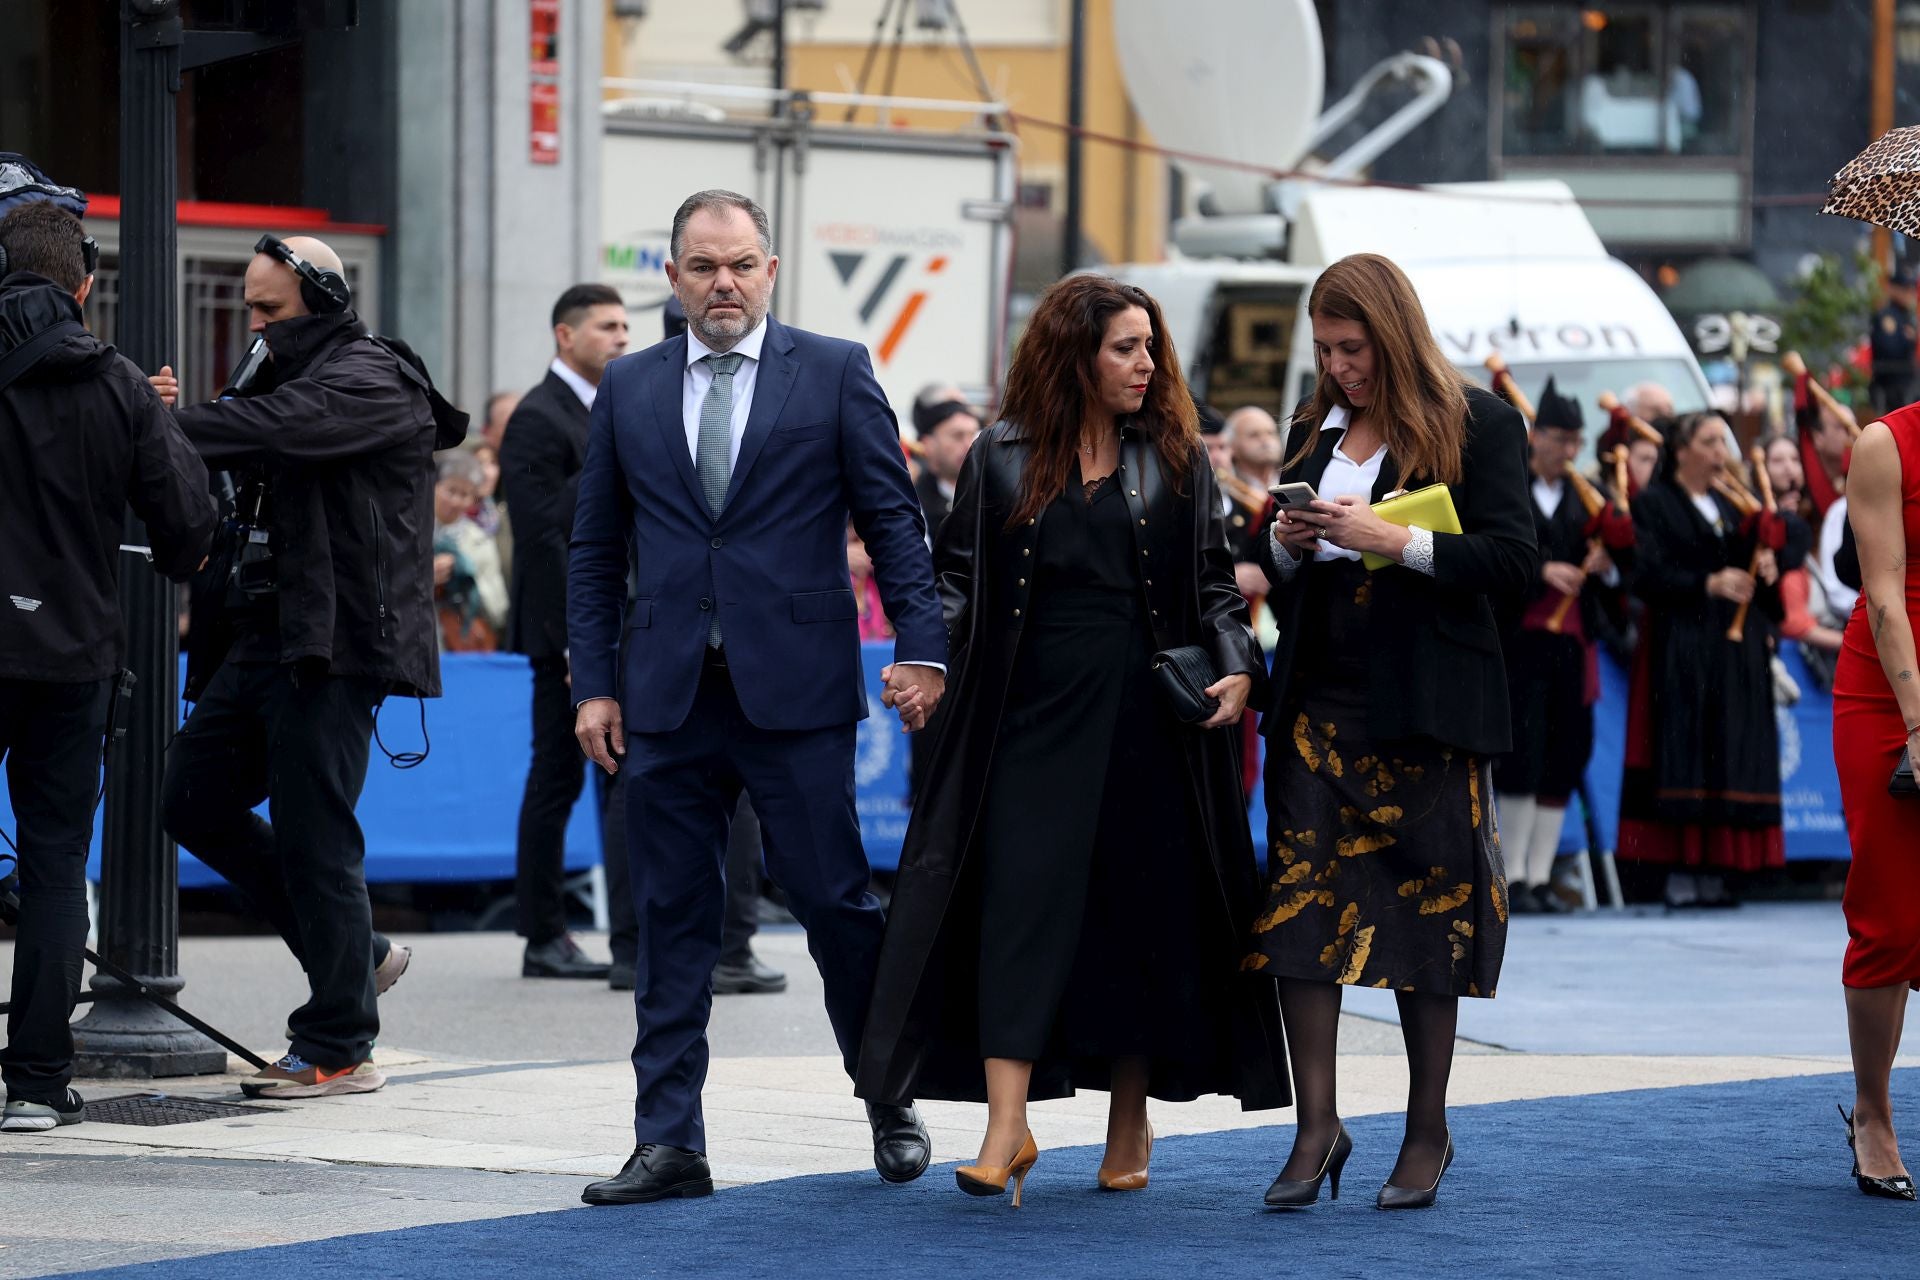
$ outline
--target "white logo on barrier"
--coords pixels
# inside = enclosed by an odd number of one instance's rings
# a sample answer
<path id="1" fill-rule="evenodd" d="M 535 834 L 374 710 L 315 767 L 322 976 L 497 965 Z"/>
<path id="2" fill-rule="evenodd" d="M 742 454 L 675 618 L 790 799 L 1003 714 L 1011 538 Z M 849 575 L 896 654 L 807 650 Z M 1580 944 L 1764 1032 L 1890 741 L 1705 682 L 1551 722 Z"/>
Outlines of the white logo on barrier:
<path id="1" fill-rule="evenodd" d="M 898 737 L 896 720 L 892 712 L 886 709 L 878 698 L 870 694 L 868 698 L 869 717 L 857 726 L 855 773 L 856 786 L 870 786 L 886 776 L 893 759 L 893 754 Z"/>
<path id="2" fill-rule="evenodd" d="M 35 611 L 43 604 L 40 600 L 12 594 L 9 598 L 17 609 L 30 613 Z"/>
<path id="3" fill-rule="evenodd" d="M 1779 747 L 1779 769 L 1782 785 L 1797 773 L 1803 758 L 1803 743 L 1796 716 L 1791 708 L 1776 706 L 1775 713 Z"/>

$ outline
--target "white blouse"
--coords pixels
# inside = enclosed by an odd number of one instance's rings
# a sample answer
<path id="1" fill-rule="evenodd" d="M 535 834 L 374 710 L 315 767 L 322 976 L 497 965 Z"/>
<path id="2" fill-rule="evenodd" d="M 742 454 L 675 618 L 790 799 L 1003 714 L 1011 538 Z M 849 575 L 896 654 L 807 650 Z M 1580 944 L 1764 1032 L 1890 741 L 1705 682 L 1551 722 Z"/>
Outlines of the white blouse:
<path id="1" fill-rule="evenodd" d="M 1365 461 L 1355 461 L 1344 449 L 1349 415 L 1345 407 L 1336 405 L 1331 408 L 1321 428 L 1322 432 L 1339 432 L 1343 438 L 1335 449 L 1316 490 L 1320 499 L 1329 503 L 1350 495 L 1370 502 L 1387 452 L 1384 442 Z M 1411 539 L 1404 557 L 1404 565 L 1432 576 L 1432 532 L 1410 526 Z M 1282 581 L 1290 581 L 1295 575 L 1301 562 L 1294 552 L 1278 540 L 1277 525 L 1269 531 L 1273 545 L 1275 566 Z M 1359 560 L 1362 553 L 1336 546 L 1323 538 L 1314 557 L 1316 561 Z"/>

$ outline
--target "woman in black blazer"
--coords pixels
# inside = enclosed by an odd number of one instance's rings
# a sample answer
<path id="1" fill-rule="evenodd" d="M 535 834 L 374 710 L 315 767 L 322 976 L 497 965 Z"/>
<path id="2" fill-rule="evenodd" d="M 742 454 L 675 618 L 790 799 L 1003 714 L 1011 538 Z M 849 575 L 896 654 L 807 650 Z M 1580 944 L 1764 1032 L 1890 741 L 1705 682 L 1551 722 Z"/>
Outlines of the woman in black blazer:
<path id="1" fill-rule="evenodd" d="M 1364 253 L 1336 262 L 1321 275 L 1308 302 L 1320 375 L 1314 396 L 1294 417 L 1281 481 L 1311 483 L 1319 496 L 1307 507 L 1285 508 L 1260 550 L 1279 630 L 1267 716 L 1268 892 L 1246 967 L 1278 978 L 1300 1112 L 1292 1154 L 1266 1197 L 1273 1208 L 1312 1204 L 1325 1177 L 1337 1182 L 1351 1145 L 1335 1108 L 1334 1070 L 1342 984 L 1394 989 L 1412 1071 L 1406 1133 L 1380 1207 L 1425 1207 L 1452 1157 L 1444 1105 L 1460 996 L 1493 996 L 1504 948 L 1507 893 L 1491 805 L 1490 759 L 1509 748 L 1509 705 L 1493 601 L 1520 596 L 1538 572 L 1534 525 L 1527 489 L 1527 434 L 1521 416 L 1489 392 L 1466 385 L 1441 354 L 1406 275 L 1385 258 Z M 1445 483 L 1464 533 L 1455 534 L 1391 525 L 1369 507 L 1392 493 Z M 1372 572 L 1358 558 L 1365 551 L 1391 562 Z"/>

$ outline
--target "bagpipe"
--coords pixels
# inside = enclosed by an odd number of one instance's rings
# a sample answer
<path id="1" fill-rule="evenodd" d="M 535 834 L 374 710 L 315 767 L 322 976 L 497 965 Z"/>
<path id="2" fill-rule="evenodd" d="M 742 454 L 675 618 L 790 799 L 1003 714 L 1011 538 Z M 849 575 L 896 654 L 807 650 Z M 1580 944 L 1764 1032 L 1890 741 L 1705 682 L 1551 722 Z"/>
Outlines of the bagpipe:
<path id="1" fill-rule="evenodd" d="M 1723 471 L 1713 482 L 1713 488 L 1729 501 L 1744 518 L 1743 532 L 1751 531 L 1756 539 L 1747 572 L 1757 576 L 1763 551 L 1780 551 L 1786 544 L 1786 524 L 1777 513 L 1775 497 L 1765 463 L 1764 451 L 1756 444 L 1750 451 L 1749 458 L 1759 493 L 1758 497 L 1731 471 Z M 1726 634 L 1729 641 L 1736 643 L 1742 642 L 1751 601 L 1744 601 L 1739 604 Z"/>

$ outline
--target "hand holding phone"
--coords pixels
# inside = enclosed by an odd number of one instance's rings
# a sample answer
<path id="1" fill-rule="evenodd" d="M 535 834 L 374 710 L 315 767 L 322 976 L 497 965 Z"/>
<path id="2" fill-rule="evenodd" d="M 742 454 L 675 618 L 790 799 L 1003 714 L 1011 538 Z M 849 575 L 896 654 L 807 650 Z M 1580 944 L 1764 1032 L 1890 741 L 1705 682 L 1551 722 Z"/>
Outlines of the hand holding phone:
<path id="1" fill-rule="evenodd" d="M 1274 530 L 1275 538 L 1298 558 L 1319 551 L 1323 520 L 1311 507 L 1318 497 L 1312 485 L 1303 481 L 1270 486 L 1269 491 L 1278 508 Z"/>

